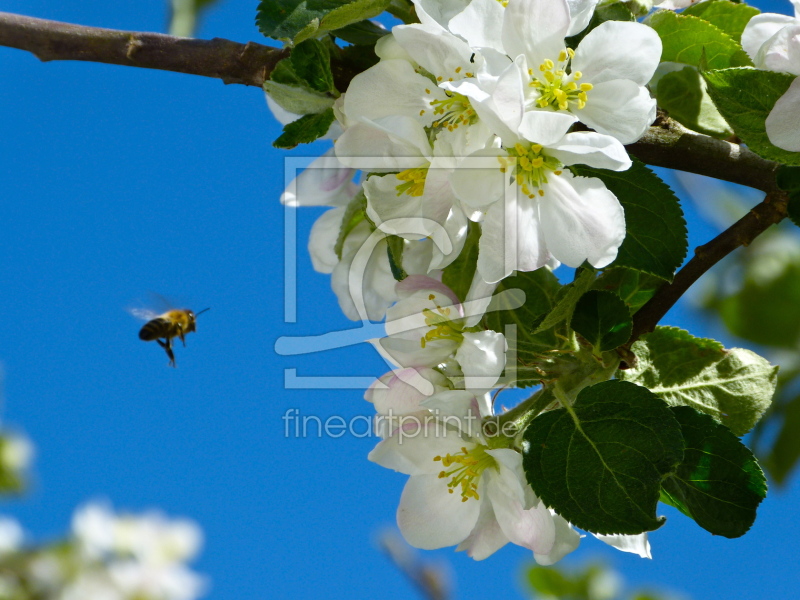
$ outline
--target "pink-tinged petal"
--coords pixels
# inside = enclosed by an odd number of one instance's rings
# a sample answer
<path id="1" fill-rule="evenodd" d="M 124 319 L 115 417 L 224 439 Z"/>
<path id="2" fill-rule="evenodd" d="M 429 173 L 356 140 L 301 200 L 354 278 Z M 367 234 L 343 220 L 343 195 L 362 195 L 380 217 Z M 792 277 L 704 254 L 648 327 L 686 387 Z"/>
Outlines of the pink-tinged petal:
<path id="1" fill-rule="evenodd" d="M 623 144 L 633 143 L 643 135 L 655 119 L 656 113 L 656 101 L 650 95 L 647 89 L 627 80 L 620 79 L 600 83 L 587 93 L 588 98 L 584 108 L 577 111 L 577 115 L 582 122 L 601 133 L 613 136 Z"/>
<path id="2" fill-rule="evenodd" d="M 624 146 L 615 137 L 598 133 L 581 131 L 567 134 L 562 141 L 548 149 L 547 153 L 566 165 L 582 164 L 597 168 L 619 171 L 627 170 L 633 164 Z"/>
<path id="3" fill-rule="evenodd" d="M 335 156 L 332 148 L 316 159 L 296 178 L 289 185 L 281 196 L 281 202 L 288 206 L 344 206 L 350 201 L 358 190 L 358 186 L 352 181 L 356 170 L 344 166 Z"/>
<path id="4" fill-rule="evenodd" d="M 555 526 L 555 540 L 551 550 L 545 554 L 534 553 L 534 558 L 538 564 L 545 566 L 553 565 L 565 556 L 576 549 L 580 543 L 581 536 L 575 531 L 567 521 L 552 511 L 550 511 L 553 516 L 553 522 Z"/>
<path id="5" fill-rule="evenodd" d="M 483 280 L 489 283 L 495 283 L 508 276 L 514 271 L 532 271 L 545 265 L 552 258 L 545 244 L 537 204 L 520 193 L 515 183 L 509 187 L 505 198 L 490 207 L 482 224 L 482 233 L 479 243 L 479 252 L 477 268 Z"/>
<path id="6" fill-rule="evenodd" d="M 569 266 L 576 268 L 585 260 L 597 268 L 610 264 L 616 257 L 618 249 L 625 237 L 625 224 L 624 211 L 618 200 L 598 178 L 573 177 L 567 170 L 562 175 L 551 177 L 544 196 L 540 200 L 540 212 L 543 232 L 547 247 L 554 257 Z"/>
<path id="7" fill-rule="evenodd" d="M 433 278 L 422 275 L 410 275 L 397 284 L 397 290 L 398 294 L 402 299 L 421 291 L 428 291 L 445 296 L 449 299 L 458 312 L 458 315 L 453 315 L 453 318 L 457 318 L 462 313 L 459 299 L 453 290 L 441 282 Z"/>
<path id="8" fill-rule="evenodd" d="M 453 427 L 470 437 L 476 437 L 479 433 L 479 422 L 482 416 L 479 411 L 475 395 L 465 390 L 443 390 L 424 400 L 421 404 L 444 422 L 443 424 Z"/>
<path id="9" fill-rule="evenodd" d="M 570 27 L 570 15 L 566 0 L 516 0 L 509 3 L 505 11 L 502 36 L 505 43 L 507 54 L 513 58 L 521 54 L 527 56 L 530 67 L 535 68 L 546 59 L 555 60 L 564 48 L 564 39 Z"/>
<path id="10" fill-rule="evenodd" d="M 771 143 L 780 148 L 794 152 L 800 152 L 800 120 L 798 116 L 800 112 L 800 78 L 796 78 L 792 83 L 787 91 L 779 98 L 766 120 L 766 132 Z"/>
<path id="11" fill-rule="evenodd" d="M 755 16 L 749 21 L 744 30 L 741 37 L 741 43 L 743 48 L 750 58 L 755 61 L 759 52 L 763 44 L 773 36 L 781 29 L 794 24 L 796 20 L 787 15 L 783 15 L 772 13 L 764 13 Z"/>
<path id="12" fill-rule="evenodd" d="M 552 146 L 562 140 L 572 125 L 578 120 L 574 115 L 564 112 L 556 112 L 548 110 L 535 110 L 527 112 L 523 115 L 519 129 L 519 133 L 524 139 L 546 147 Z"/>
<path id="13" fill-rule="evenodd" d="M 606 21 L 588 33 L 579 45 L 571 65 L 572 72 L 579 71 L 583 74 L 582 79 L 594 85 L 607 81 L 619 79 L 629 80 L 643 86 L 649 82 L 660 61 L 662 50 L 662 43 L 657 33 L 650 27 L 637 22 Z M 625 50 L 621 50 L 619 40 L 624 40 Z"/>
<path id="14" fill-rule="evenodd" d="M 647 532 L 636 535 L 610 535 L 592 534 L 598 539 L 611 546 L 616 548 L 621 551 L 636 554 L 643 558 L 652 558 L 650 548 Z"/>
<path id="15" fill-rule="evenodd" d="M 436 549 L 461 543 L 468 537 L 477 522 L 480 509 L 480 502 L 472 499 L 463 503 L 460 493 L 448 493 L 447 480 L 436 475 L 420 475 L 411 477 L 404 488 L 397 513 L 398 526 L 406 541 L 413 546 L 422 549 Z"/>
<path id="16" fill-rule="evenodd" d="M 490 330 L 479 332 L 463 334 L 464 338 L 456 353 L 456 360 L 462 368 L 465 379 L 465 388 L 470 389 L 490 389 L 495 385 L 505 367 L 507 343 L 503 334 Z"/>
<path id="17" fill-rule="evenodd" d="M 457 546 L 456 551 L 466 551 L 467 555 L 476 560 L 484 560 L 508 543 L 508 539 L 503 532 L 495 517 L 493 508 L 490 502 L 482 502 L 479 517 L 475 527 L 466 539 Z"/>
<path id="18" fill-rule="evenodd" d="M 429 368 L 408 368 L 391 371 L 383 376 L 370 386 L 365 394 L 365 399 L 373 403 L 378 414 L 388 414 L 390 410 L 395 414 L 405 414 L 417 412 L 424 409 L 419 403 L 438 392 L 445 389 L 448 384 L 447 378 L 441 373 Z"/>

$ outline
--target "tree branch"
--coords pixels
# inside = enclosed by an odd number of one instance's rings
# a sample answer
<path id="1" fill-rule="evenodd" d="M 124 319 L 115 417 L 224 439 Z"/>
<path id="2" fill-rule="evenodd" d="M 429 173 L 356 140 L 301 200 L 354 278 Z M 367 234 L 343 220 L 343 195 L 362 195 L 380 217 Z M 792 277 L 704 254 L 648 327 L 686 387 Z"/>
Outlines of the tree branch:
<path id="1" fill-rule="evenodd" d="M 43 61 L 64 60 L 87 61 L 172 71 L 222 79 L 226 83 L 234 83 L 261 87 L 279 60 L 289 55 L 287 51 L 252 43 L 242 44 L 223 39 L 201 40 L 178 37 L 155 33 L 123 31 L 76 25 L 0 12 L 0 45 L 29 51 Z"/>
<path id="2" fill-rule="evenodd" d="M 781 221 L 787 215 L 788 193 L 780 191 L 776 191 L 767 195 L 764 200 L 738 221 L 711 241 L 695 249 L 695 254 L 689 262 L 677 272 L 672 282 L 661 286 L 656 293 L 634 316 L 633 329 L 630 341 L 626 344 L 627 348 L 641 336 L 652 331 L 667 312 L 688 289 L 691 285 L 720 260 L 740 246 L 746 246 L 772 225 Z"/>

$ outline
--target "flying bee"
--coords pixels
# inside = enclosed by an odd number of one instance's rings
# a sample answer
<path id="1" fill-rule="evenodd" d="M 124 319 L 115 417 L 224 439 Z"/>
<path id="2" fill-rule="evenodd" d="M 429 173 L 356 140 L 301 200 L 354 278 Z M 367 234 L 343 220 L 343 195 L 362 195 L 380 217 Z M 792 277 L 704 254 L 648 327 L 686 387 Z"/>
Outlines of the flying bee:
<path id="1" fill-rule="evenodd" d="M 148 320 L 141 329 L 139 333 L 139 339 L 146 341 L 156 341 L 166 352 L 170 360 L 169 365 L 175 368 L 176 364 L 172 346 L 172 339 L 178 337 L 185 347 L 185 336 L 189 333 L 196 331 L 196 317 L 211 309 L 207 308 L 196 314 L 188 309 L 173 309 L 158 315 L 149 311 L 135 309 L 131 311 L 135 316 Z"/>

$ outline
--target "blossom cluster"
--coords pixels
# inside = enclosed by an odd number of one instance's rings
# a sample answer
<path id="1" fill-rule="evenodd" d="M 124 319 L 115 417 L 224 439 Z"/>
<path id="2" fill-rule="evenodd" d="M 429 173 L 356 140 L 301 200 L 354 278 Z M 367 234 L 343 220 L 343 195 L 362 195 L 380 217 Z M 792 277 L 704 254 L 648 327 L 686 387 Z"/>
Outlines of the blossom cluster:
<path id="1" fill-rule="evenodd" d="M 202 539 L 200 530 L 193 522 L 185 520 L 169 520 L 159 513 L 149 513 L 139 516 L 115 513 L 104 504 L 90 504 L 78 509 L 73 518 L 71 538 L 62 542 L 36 547 L 26 545 L 23 530 L 17 522 L 8 518 L 0 519 L 0 566 L 8 565 L 0 571 L 0 597 L 15 600 L 43 599 L 52 600 L 83 600 L 89 598 L 101 600 L 193 600 L 203 595 L 206 585 L 204 579 L 185 566 L 198 552 Z"/>
<path id="2" fill-rule="evenodd" d="M 312 229 L 308 247 L 316 270 L 330 274 L 341 308 L 350 319 L 386 321 L 386 336 L 373 344 L 394 368 L 366 391 L 379 417 L 393 416 L 369 459 L 410 476 L 396 514 L 401 533 L 414 546 L 430 549 L 454 545 L 481 560 L 510 542 L 529 549 L 540 564 L 552 564 L 577 547 L 580 536 L 569 523 L 538 499 L 526 480 L 516 432 L 491 436 L 483 425 L 493 416 L 491 393 L 501 387 L 508 345 L 503 333 L 479 325 L 499 282 L 515 273 L 584 264 L 602 269 L 615 259 L 626 232 L 624 211 L 618 199 L 599 178 L 577 174 L 580 167 L 624 172 L 632 164 L 624 146 L 639 139 L 656 118 L 656 104 L 647 87 L 661 57 L 661 41 L 653 29 L 639 22 L 606 21 L 589 30 L 573 48 L 567 39 L 584 32 L 599 0 L 414 0 L 419 23 L 396 26 L 376 44 L 378 63 L 355 77 L 335 105 L 334 148 L 293 181 L 281 199 L 287 205 L 329 205 Z M 461 257 L 471 231 L 479 230 L 475 275 L 463 299 L 442 282 L 443 271 Z M 649 557 L 648 539 L 642 536 L 596 536 L 623 550 Z M 400 245 L 401 264 L 395 264 L 389 244 Z M 367 176 L 355 184 L 358 170 Z M 396 282 L 398 267 L 406 275 Z"/>

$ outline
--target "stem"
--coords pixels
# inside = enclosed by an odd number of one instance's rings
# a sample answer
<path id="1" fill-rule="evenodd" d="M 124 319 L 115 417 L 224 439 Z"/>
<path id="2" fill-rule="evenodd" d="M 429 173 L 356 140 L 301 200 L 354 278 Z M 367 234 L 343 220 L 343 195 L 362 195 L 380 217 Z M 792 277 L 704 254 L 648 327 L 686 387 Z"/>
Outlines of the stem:
<path id="1" fill-rule="evenodd" d="M 695 256 L 682 268 L 677 272 L 672 282 L 661 286 L 656 293 L 634 316 L 632 336 L 626 346 L 629 350 L 631 344 L 641 336 L 652 331 L 667 312 L 688 289 L 694 282 L 720 260 L 739 247 L 748 245 L 759 235 L 772 225 L 781 221 L 787 214 L 788 195 L 784 192 L 777 191 L 767 195 L 764 200 L 741 219 L 708 243 L 695 249 Z"/>

